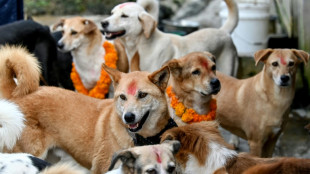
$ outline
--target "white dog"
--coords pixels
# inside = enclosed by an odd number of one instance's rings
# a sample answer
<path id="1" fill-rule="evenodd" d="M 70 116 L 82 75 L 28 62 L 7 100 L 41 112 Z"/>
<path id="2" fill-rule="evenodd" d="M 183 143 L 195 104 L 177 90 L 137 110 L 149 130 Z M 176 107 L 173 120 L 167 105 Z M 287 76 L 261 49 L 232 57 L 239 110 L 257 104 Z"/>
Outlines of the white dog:
<path id="1" fill-rule="evenodd" d="M 113 8 L 112 15 L 101 22 L 103 28 L 106 34 L 106 39 L 112 39 L 119 38 L 125 46 L 126 52 L 130 64 L 136 52 L 138 52 L 140 57 L 139 64 L 141 70 L 151 72 L 158 69 L 160 67 L 167 61 L 173 58 L 178 58 L 188 53 L 196 51 L 210 51 L 217 59 L 218 69 L 226 74 L 235 75 L 237 70 L 238 63 L 237 52 L 230 35 L 238 23 L 238 11 L 236 3 L 232 0 L 225 0 L 229 10 L 229 16 L 225 24 L 219 29 L 215 29 L 209 28 L 200 30 L 183 37 L 177 35 L 164 33 L 156 28 L 156 20 L 149 14 L 145 11 L 143 7 L 136 3 L 123 3 Z"/>

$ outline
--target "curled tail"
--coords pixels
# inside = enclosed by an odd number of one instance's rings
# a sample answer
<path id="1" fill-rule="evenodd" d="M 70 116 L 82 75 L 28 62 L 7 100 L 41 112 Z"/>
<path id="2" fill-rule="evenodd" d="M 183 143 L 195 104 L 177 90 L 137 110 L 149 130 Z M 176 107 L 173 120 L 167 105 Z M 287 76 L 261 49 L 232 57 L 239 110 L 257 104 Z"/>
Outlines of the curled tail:
<path id="1" fill-rule="evenodd" d="M 238 7 L 235 1 L 236 0 L 224 0 L 228 8 L 228 17 L 224 24 L 220 29 L 225 31 L 231 34 L 233 32 L 237 25 L 239 20 Z"/>
<path id="2" fill-rule="evenodd" d="M 7 45 L 0 48 L 0 95 L 5 98 L 18 97 L 23 96 L 32 92 L 36 90 L 39 86 L 40 73 L 40 69 L 39 64 L 36 58 L 25 49 L 19 46 L 9 46 Z M 14 80 L 16 77 L 16 81 Z"/>
<path id="3" fill-rule="evenodd" d="M 2 99 L 0 101 L 0 153 L 5 148 L 9 150 L 11 150 L 14 146 L 16 142 L 21 135 L 22 131 L 25 126 L 24 121 L 24 116 L 17 105 L 6 100 Z"/>

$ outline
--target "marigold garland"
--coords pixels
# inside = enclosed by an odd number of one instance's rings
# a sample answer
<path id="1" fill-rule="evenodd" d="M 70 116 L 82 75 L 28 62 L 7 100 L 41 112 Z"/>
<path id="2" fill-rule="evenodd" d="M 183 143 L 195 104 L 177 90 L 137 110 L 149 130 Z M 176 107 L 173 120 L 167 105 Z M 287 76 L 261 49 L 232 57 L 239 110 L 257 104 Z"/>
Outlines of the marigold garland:
<path id="1" fill-rule="evenodd" d="M 72 70 L 70 76 L 72 80 L 74 86 L 76 90 L 80 93 L 93 97 L 101 99 L 104 99 L 106 94 L 108 93 L 110 84 L 111 84 L 111 80 L 108 74 L 102 69 L 100 78 L 97 82 L 95 86 L 95 87 L 90 90 L 86 89 L 83 84 L 77 71 L 76 71 L 74 63 L 72 63 Z M 113 44 L 106 41 L 105 41 L 103 45 L 104 48 L 106 53 L 105 52 L 104 61 L 105 59 L 105 64 L 109 67 L 116 69 L 116 64 L 118 59 L 117 52 L 115 49 Z"/>
<path id="2" fill-rule="evenodd" d="M 216 112 L 217 106 L 216 101 L 215 99 L 211 99 L 210 104 L 210 110 L 208 114 L 204 115 L 197 114 L 195 110 L 191 108 L 186 108 L 183 103 L 179 101 L 177 97 L 173 91 L 172 86 L 169 86 L 166 90 L 166 92 L 171 101 L 170 105 L 175 111 L 175 115 L 176 115 L 181 118 L 183 122 L 189 123 L 205 121 L 210 121 L 215 120 L 216 116 Z"/>

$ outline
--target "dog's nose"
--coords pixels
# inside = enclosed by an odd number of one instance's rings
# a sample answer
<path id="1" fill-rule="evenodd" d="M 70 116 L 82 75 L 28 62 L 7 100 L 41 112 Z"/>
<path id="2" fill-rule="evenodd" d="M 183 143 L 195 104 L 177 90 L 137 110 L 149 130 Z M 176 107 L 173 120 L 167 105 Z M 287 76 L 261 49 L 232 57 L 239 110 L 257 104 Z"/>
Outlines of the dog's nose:
<path id="1" fill-rule="evenodd" d="M 287 83 L 290 79 L 290 77 L 286 75 L 281 75 L 281 77 L 280 78 L 283 83 Z"/>
<path id="2" fill-rule="evenodd" d="M 106 28 L 109 24 L 109 22 L 107 21 L 102 21 L 101 24 L 103 28 Z"/>
<path id="3" fill-rule="evenodd" d="M 127 112 L 124 117 L 125 121 L 128 123 L 133 123 L 135 120 L 135 115 L 133 113 L 129 112 Z"/>
<path id="4" fill-rule="evenodd" d="M 64 47 L 64 43 L 59 41 L 58 43 L 57 41 L 57 47 L 61 49 Z"/>
<path id="5" fill-rule="evenodd" d="M 217 78 L 213 78 L 212 80 L 211 78 L 210 84 L 212 87 L 213 88 L 219 88 L 220 86 L 220 82 Z"/>

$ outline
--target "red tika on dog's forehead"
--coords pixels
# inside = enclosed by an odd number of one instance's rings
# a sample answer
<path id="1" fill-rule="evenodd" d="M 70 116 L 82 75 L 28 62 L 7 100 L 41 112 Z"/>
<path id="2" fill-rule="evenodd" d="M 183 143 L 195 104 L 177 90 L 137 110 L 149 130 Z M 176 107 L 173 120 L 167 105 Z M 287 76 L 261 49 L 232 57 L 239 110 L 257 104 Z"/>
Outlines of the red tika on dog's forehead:
<path id="1" fill-rule="evenodd" d="M 153 149 L 155 154 L 156 154 L 156 159 L 158 163 L 161 163 L 162 161 L 160 155 L 160 153 L 159 148 L 158 150 L 155 146 Z"/>
<path id="2" fill-rule="evenodd" d="M 277 52 L 277 58 L 278 56 L 280 58 L 280 62 L 282 65 L 286 65 L 287 63 L 285 59 L 283 54 L 281 53 L 283 52 L 279 52 L 278 54 Z"/>
<path id="3" fill-rule="evenodd" d="M 199 61 L 201 65 L 202 66 L 206 69 L 208 69 L 208 61 L 203 58 L 199 58 Z"/>
<path id="4" fill-rule="evenodd" d="M 120 4 L 119 8 L 122 8 L 126 6 L 135 4 L 137 3 L 132 2 L 128 2 L 126 3 Z"/>
<path id="5" fill-rule="evenodd" d="M 137 90 L 137 84 L 135 80 L 132 80 L 128 86 L 127 93 L 131 95 L 135 95 Z"/>

